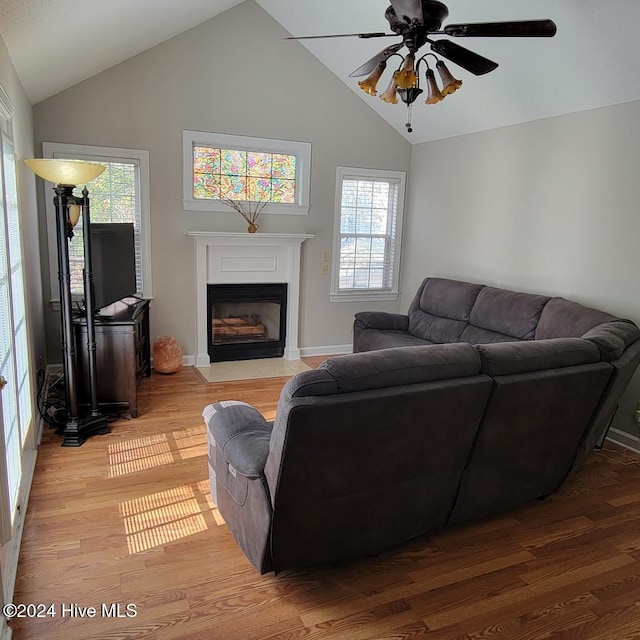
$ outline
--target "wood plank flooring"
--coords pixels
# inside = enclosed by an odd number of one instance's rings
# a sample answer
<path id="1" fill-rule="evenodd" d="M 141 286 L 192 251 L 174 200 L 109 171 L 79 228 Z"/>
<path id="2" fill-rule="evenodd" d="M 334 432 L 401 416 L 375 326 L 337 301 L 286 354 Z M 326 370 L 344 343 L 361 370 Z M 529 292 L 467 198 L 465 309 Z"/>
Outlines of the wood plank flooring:
<path id="1" fill-rule="evenodd" d="M 405 640 L 422 637 L 432 640 L 620 640 L 640 637 L 640 456 L 617 451 L 591 454 L 585 466 L 556 496 L 473 524 L 441 530 L 375 557 L 278 575 L 259 576 L 240 552 L 208 496 L 205 430 L 200 413 L 207 403 L 225 398 L 249 401 L 271 419 L 285 378 L 206 385 L 191 367 L 174 374 L 143 379 L 140 389 L 140 418 L 115 422 L 110 435 L 92 437 L 79 449 L 60 448 L 60 437 L 47 430 L 39 453 L 22 546 L 14 602 L 53 605 L 54 616 L 12 620 L 13 640 L 101 640 L 317 640 Z"/>

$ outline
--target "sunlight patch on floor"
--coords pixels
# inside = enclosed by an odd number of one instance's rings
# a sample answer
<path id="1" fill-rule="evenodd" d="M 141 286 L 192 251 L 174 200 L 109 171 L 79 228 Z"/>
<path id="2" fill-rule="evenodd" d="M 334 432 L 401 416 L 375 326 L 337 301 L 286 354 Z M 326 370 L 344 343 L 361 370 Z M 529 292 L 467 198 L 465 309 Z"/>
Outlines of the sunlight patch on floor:
<path id="1" fill-rule="evenodd" d="M 172 542 L 206 530 L 207 524 L 193 488 L 189 486 L 184 486 L 131 500 L 120 504 L 120 515 L 123 520 L 130 554 L 134 554 Z"/>
<path id="2" fill-rule="evenodd" d="M 179 460 L 186 460 L 207 455 L 206 433 L 203 425 L 175 431 L 169 433 L 117 442 L 109 445 L 109 478 L 114 478 L 151 469 L 170 464 Z"/>

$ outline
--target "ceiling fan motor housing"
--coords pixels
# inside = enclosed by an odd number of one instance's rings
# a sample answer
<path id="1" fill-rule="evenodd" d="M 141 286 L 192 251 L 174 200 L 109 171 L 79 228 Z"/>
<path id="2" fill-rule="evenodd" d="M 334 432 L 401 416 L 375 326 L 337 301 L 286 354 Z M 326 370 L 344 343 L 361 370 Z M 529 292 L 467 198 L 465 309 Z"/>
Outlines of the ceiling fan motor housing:
<path id="1" fill-rule="evenodd" d="M 393 32 L 405 36 L 411 33 L 425 35 L 429 32 L 439 31 L 443 21 L 448 15 L 448 8 L 442 3 L 435 0 L 418 0 L 417 12 L 422 14 L 419 18 L 415 15 L 404 15 L 396 10 L 393 6 L 389 6 L 385 12 L 385 16 Z"/>
<path id="2" fill-rule="evenodd" d="M 392 30 L 403 37 L 404 43 L 410 51 L 415 52 L 426 43 L 428 33 L 440 31 L 443 21 L 448 15 L 448 8 L 442 3 L 435 0 L 417 0 L 414 12 L 410 15 L 399 14 L 397 9 L 392 6 L 388 7 L 385 14 Z"/>
<path id="3" fill-rule="evenodd" d="M 442 25 L 442 22 L 448 17 L 449 13 L 447 6 L 436 0 L 422 0 L 423 21 L 424 29 L 429 32 L 439 31 Z"/>

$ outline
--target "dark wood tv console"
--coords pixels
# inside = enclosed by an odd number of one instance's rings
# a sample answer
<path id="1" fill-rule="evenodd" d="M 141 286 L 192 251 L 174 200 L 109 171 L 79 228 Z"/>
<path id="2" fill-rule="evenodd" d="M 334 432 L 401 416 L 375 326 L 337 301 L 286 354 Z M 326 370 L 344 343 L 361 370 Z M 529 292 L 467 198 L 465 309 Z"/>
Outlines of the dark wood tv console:
<path id="1" fill-rule="evenodd" d="M 96 317 L 95 327 L 96 341 L 96 360 L 98 400 L 102 408 L 128 408 L 132 418 L 138 417 L 137 386 L 142 376 L 151 376 L 151 355 L 149 331 L 149 301 L 135 298 L 125 298 L 104 309 Z M 89 388 L 87 334 L 86 320 L 83 316 L 74 319 L 76 346 L 78 357 L 78 383 L 81 403 L 89 403 Z"/>

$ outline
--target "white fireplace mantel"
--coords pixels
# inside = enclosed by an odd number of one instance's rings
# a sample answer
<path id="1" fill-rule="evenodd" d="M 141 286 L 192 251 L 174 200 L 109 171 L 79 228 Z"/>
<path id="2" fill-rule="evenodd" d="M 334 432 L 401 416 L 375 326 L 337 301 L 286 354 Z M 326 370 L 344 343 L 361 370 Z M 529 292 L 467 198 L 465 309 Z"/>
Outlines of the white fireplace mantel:
<path id="1" fill-rule="evenodd" d="M 208 366 L 210 362 L 207 341 L 207 284 L 287 283 L 287 300 L 287 320 L 284 359 L 299 360 L 298 329 L 300 294 L 300 264 L 301 246 L 304 241 L 316 236 L 310 234 L 238 233 L 231 232 L 187 231 L 186 235 L 193 237 L 195 248 L 196 306 L 195 328 L 196 332 L 196 366 Z"/>

